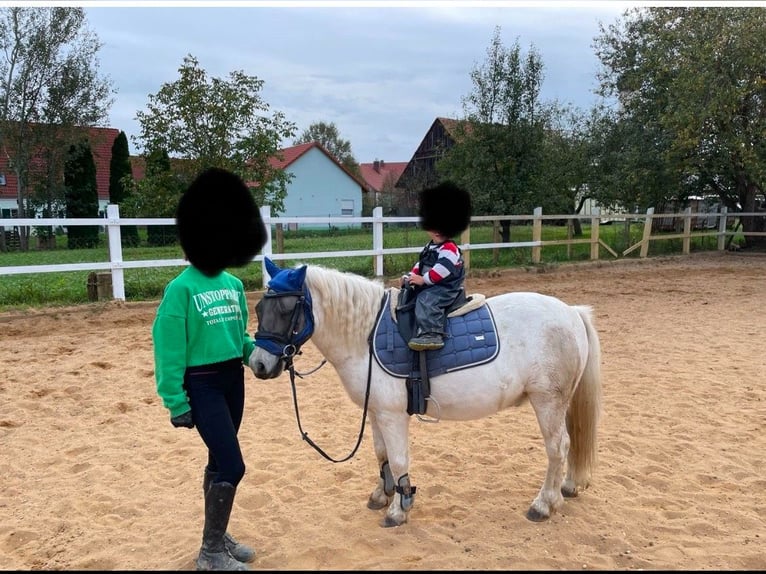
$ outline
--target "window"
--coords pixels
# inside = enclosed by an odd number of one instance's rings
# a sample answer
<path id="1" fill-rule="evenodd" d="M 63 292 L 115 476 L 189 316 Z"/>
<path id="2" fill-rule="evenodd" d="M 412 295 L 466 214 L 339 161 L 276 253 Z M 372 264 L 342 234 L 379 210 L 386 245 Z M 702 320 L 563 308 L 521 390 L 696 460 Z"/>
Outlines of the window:
<path id="1" fill-rule="evenodd" d="M 354 200 L 341 200 L 341 216 L 354 216 Z"/>
<path id="2" fill-rule="evenodd" d="M 6 177 L 4 173 L 0 172 L 0 186 L 5 186 L 6 184 Z"/>

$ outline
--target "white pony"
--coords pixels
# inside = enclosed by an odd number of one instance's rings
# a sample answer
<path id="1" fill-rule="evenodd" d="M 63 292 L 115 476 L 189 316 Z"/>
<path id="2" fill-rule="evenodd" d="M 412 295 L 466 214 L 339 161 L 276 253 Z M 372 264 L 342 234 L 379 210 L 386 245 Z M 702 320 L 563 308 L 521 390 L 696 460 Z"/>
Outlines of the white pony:
<path id="1" fill-rule="evenodd" d="M 601 408 L 600 345 L 590 306 L 571 306 L 553 297 L 531 292 L 511 292 L 485 299 L 486 306 L 496 327 L 496 354 L 475 366 L 469 366 L 430 377 L 430 393 L 424 415 L 446 420 L 472 420 L 530 401 L 545 443 L 548 465 L 543 484 L 525 515 L 534 522 L 547 519 L 564 504 L 564 497 L 574 497 L 588 485 L 596 459 L 596 431 Z M 382 314 L 388 313 L 387 290 L 379 281 L 311 264 L 283 270 L 266 258 L 270 280 L 267 292 L 255 308 L 259 323 L 255 350 L 248 363 L 257 378 L 265 379 L 279 377 L 287 367 L 293 376 L 292 358 L 309 336 L 320 353 L 334 366 L 351 400 L 367 411 L 380 475 L 366 505 L 373 510 L 387 507 L 382 526 L 404 525 L 414 501 L 415 487 L 410 483 L 408 433 L 411 416 L 408 412 L 408 385 L 373 357 L 373 335 Z"/>

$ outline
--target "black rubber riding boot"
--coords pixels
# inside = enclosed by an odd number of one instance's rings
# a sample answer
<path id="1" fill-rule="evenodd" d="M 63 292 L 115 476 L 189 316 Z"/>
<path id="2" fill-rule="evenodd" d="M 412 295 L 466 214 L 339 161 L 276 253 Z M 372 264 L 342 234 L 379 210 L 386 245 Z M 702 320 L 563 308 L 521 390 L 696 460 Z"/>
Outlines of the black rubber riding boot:
<path id="1" fill-rule="evenodd" d="M 206 571 L 212 570 L 243 571 L 250 570 L 245 564 L 232 557 L 226 547 L 225 540 L 225 535 L 231 512 L 236 491 L 235 487 L 229 482 L 211 483 L 205 496 L 205 521 L 201 548 L 196 562 L 197 570 Z"/>
<path id="2" fill-rule="evenodd" d="M 237 560 L 241 562 L 250 562 L 255 559 L 256 553 L 254 549 L 237 541 L 237 540 L 226 531 L 224 538 L 226 547 L 230 554 Z M 206 495 L 209 488 L 217 473 L 211 472 L 206 467 L 204 472 L 203 483 L 203 495 Z"/>

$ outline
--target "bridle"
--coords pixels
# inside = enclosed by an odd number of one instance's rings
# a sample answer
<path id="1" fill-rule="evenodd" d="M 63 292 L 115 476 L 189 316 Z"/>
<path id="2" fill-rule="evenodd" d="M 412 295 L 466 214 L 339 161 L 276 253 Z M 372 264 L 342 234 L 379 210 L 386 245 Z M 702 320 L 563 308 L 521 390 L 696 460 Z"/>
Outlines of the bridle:
<path id="1" fill-rule="evenodd" d="M 295 371 L 294 360 L 295 356 L 301 354 L 300 348 L 312 336 L 314 329 L 314 322 L 312 300 L 308 290 L 304 284 L 300 291 L 287 291 L 279 292 L 272 289 L 267 290 L 255 308 L 259 326 L 255 334 L 255 345 L 278 357 L 283 363 L 285 369 L 289 372 L 296 418 L 301 437 L 326 459 L 336 463 L 347 461 L 355 455 L 362 441 L 368 407 L 371 384 L 372 356 L 372 347 L 370 347 L 367 381 L 361 426 L 356 444 L 351 452 L 343 459 L 334 459 L 309 438 L 308 433 L 303 430 L 299 413 L 295 377 L 303 378 L 303 376 L 315 372 L 327 362 L 325 358 L 318 366 L 306 373 L 299 373 Z"/>
<path id="2" fill-rule="evenodd" d="M 314 325 L 312 303 L 309 293 L 304 286 L 303 290 L 278 292 L 271 289 L 267 290 L 254 309 L 259 322 L 259 327 L 255 334 L 255 345 L 263 349 L 285 361 L 285 366 L 292 363 L 292 358 L 300 352 L 300 347 L 313 335 Z"/>

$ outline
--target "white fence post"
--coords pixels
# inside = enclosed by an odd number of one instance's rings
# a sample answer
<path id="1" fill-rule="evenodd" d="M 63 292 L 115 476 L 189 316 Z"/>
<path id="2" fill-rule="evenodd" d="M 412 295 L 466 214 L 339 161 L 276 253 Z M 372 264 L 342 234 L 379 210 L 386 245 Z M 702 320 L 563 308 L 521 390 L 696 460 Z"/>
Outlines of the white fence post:
<path id="1" fill-rule="evenodd" d="M 119 206 L 116 204 L 107 204 L 107 232 L 109 257 L 111 266 L 112 286 L 113 299 L 125 301 L 124 271 L 122 267 L 123 259 L 121 241 L 121 231 L 119 211 Z"/>
<path id="2" fill-rule="evenodd" d="M 263 256 L 263 259 L 261 263 L 262 267 L 262 285 L 265 290 L 269 279 L 269 275 L 266 268 L 265 258 L 270 256 L 273 254 L 272 245 L 271 220 L 271 213 L 269 205 L 264 205 L 259 209 L 265 226 L 266 232 L 266 242 L 261 252 Z"/>
<path id="3" fill-rule="evenodd" d="M 382 277 L 384 272 L 383 239 L 383 220 L 382 222 L 383 213 L 382 206 L 377 206 L 372 210 L 373 222 L 373 249 L 376 253 L 374 257 L 374 272 L 376 277 Z"/>

